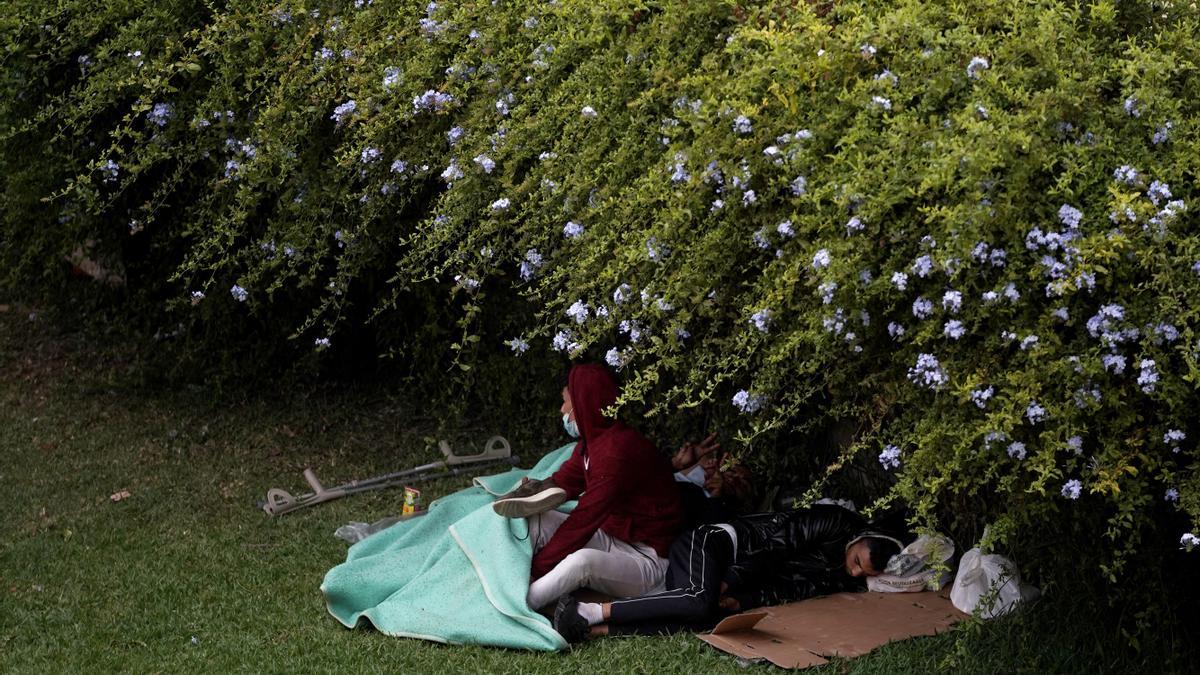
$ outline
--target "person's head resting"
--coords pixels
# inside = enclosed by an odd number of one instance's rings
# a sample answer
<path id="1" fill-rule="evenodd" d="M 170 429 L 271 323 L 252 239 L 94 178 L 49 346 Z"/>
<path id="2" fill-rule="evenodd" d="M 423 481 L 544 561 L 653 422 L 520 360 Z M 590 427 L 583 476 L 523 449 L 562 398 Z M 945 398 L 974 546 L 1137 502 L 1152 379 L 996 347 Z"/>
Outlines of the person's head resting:
<path id="1" fill-rule="evenodd" d="M 581 437 L 588 438 L 611 424 L 611 420 L 604 418 L 602 411 L 615 403 L 618 395 L 617 384 L 610 371 L 604 366 L 597 364 L 579 364 L 572 367 L 569 371 L 566 384 L 562 388 L 562 404 L 559 411 L 564 417 L 564 422 L 572 422 L 577 428 Z"/>
<path id="2" fill-rule="evenodd" d="M 851 577 L 868 577 L 882 574 L 892 556 L 898 554 L 901 549 L 899 543 L 890 537 L 866 535 L 853 540 L 846 548 L 845 555 L 845 570 Z"/>

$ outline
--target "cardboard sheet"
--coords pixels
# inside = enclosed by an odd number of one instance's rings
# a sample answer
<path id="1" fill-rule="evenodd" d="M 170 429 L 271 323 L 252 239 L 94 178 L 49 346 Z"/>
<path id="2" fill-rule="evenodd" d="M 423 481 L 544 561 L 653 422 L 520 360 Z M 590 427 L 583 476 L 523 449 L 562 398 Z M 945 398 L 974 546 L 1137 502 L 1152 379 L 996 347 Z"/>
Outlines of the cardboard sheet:
<path id="1" fill-rule="evenodd" d="M 826 663 L 830 656 L 852 657 L 861 655 L 889 642 L 942 632 L 968 616 L 952 606 L 947 591 L 912 593 L 843 593 L 772 607 L 762 608 L 727 618 L 717 625 L 712 632 L 698 637 L 719 649 L 748 660 L 766 660 L 780 667 L 797 669 Z"/>

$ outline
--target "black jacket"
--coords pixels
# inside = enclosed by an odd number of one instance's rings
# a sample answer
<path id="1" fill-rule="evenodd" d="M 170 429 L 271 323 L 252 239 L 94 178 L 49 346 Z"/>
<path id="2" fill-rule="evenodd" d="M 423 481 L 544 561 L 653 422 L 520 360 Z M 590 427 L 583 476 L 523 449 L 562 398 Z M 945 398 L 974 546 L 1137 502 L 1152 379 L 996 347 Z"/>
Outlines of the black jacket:
<path id="1" fill-rule="evenodd" d="M 856 513 L 834 505 L 816 505 L 808 509 L 747 515 L 730 521 L 737 535 L 736 558 L 725 577 L 728 588 L 726 595 L 737 599 L 742 610 L 844 591 L 865 590 L 865 580 L 849 576 L 845 568 L 845 550 L 849 541 L 867 533 L 867 522 Z"/>

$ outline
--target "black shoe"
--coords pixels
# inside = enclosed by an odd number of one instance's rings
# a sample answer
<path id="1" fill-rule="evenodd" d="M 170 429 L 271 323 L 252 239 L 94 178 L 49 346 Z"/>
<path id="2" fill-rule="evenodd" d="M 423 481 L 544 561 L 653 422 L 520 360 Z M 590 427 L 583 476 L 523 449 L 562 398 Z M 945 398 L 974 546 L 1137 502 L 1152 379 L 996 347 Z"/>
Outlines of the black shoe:
<path id="1" fill-rule="evenodd" d="M 571 594 L 566 594 L 559 598 L 555 608 L 552 626 L 568 643 L 575 644 L 584 641 L 588 635 L 590 627 L 587 620 L 578 613 L 578 602 Z"/>

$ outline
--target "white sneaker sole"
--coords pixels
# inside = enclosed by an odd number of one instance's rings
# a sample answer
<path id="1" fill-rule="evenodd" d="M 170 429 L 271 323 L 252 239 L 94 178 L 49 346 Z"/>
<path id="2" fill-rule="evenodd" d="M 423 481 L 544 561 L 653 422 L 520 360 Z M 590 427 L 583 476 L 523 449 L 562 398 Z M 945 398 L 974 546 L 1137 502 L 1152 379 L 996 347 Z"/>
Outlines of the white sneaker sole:
<path id="1" fill-rule="evenodd" d="M 507 518 L 522 518 L 552 510 L 566 501 L 566 492 L 562 488 L 552 487 L 527 497 L 500 499 L 493 502 L 493 510 L 498 514 Z"/>

